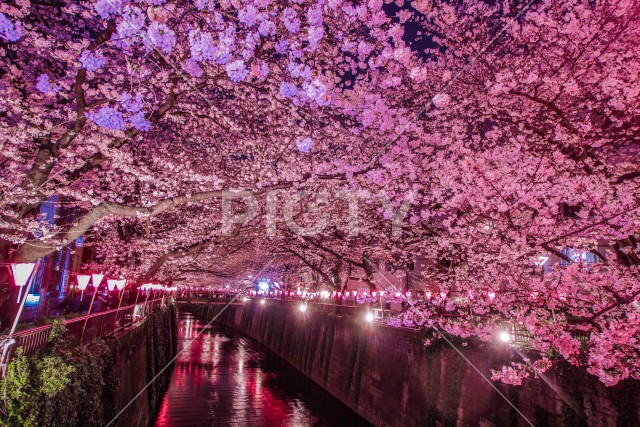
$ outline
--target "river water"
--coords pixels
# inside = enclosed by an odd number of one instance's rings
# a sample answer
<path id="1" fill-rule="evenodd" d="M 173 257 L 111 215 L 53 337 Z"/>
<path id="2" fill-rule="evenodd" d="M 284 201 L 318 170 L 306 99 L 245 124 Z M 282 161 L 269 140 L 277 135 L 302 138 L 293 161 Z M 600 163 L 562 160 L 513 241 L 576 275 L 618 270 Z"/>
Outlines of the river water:
<path id="1" fill-rule="evenodd" d="M 179 337 L 178 352 L 190 340 L 198 336 L 185 351 L 180 354 L 173 371 L 169 388 L 165 394 L 155 425 L 156 427 L 177 426 L 301 426 L 366 426 L 370 425 L 344 405 L 279 358 L 248 337 L 217 325 L 207 328 L 189 313 L 181 313 L 179 320 Z"/>

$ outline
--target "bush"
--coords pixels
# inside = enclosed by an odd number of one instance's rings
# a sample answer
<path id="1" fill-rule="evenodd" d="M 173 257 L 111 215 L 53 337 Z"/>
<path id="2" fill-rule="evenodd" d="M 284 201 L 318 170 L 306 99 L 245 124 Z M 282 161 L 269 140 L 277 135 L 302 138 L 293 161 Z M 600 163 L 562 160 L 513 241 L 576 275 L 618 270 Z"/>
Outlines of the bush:
<path id="1" fill-rule="evenodd" d="M 84 427 L 103 426 L 113 419 L 124 402 L 118 402 L 119 383 L 117 367 L 120 344 L 117 338 L 112 337 L 96 339 L 86 346 L 78 345 L 77 340 L 65 337 L 64 325 L 58 320 L 53 323 L 47 345 L 32 356 L 26 357 L 19 347 L 7 370 L 7 374 L 0 384 L 0 394 L 4 393 L 7 399 L 0 399 L 0 426 L 13 427 L 17 426 L 34 427 L 80 426 Z M 171 305 L 150 315 L 146 324 L 147 331 L 147 379 L 151 380 L 171 359 L 177 350 L 177 338 L 176 307 Z M 148 392 L 151 414 L 157 412 L 172 372 L 168 368 L 149 388 Z"/>
<path id="2" fill-rule="evenodd" d="M 115 370 L 119 344 L 116 338 L 99 339 L 86 346 L 78 346 L 73 342 L 64 338 L 62 325 L 56 323 L 53 327 L 48 345 L 30 357 L 26 357 L 19 348 L 15 356 L 8 366 L 6 376 L 0 383 L 6 397 L 0 405 L 2 409 L 1 425 L 6 426 L 103 426 L 113 417 L 117 402 L 118 379 Z"/>

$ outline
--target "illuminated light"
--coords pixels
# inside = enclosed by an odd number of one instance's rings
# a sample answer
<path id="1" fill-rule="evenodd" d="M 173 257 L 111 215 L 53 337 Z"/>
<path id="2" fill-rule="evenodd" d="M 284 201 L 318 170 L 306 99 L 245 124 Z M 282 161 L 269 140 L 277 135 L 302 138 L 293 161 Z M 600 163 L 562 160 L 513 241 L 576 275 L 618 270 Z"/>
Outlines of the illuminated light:
<path id="1" fill-rule="evenodd" d="M 372 292 L 372 296 L 375 297 L 377 297 L 377 292 Z"/>
<path id="2" fill-rule="evenodd" d="M 504 342 L 506 343 L 511 341 L 511 336 L 509 332 L 504 331 L 500 333 L 499 336 L 500 341 Z"/>
<path id="3" fill-rule="evenodd" d="M 258 283 L 258 286 L 261 291 L 268 291 L 269 289 L 269 284 L 266 282 L 263 281 Z"/>
<path id="4" fill-rule="evenodd" d="M 350 295 L 350 291 L 346 291 L 345 294 L 346 297 L 349 297 Z"/>
<path id="5" fill-rule="evenodd" d="M 260 304 L 263 305 L 267 302 L 266 301 L 265 299 L 261 299 Z"/>
<path id="6" fill-rule="evenodd" d="M 299 310 L 302 312 L 306 312 L 307 308 L 307 304 L 302 304 L 299 306 Z"/>
<path id="7" fill-rule="evenodd" d="M 428 290 L 425 294 L 425 295 L 427 299 L 431 299 L 432 295 L 433 294 L 429 291 Z"/>
<path id="8" fill-rule="evenodd" d="M 402 296 L 401 295 L 401 293 L 400 292 L 396 292 L 395 296 L 398 297 Z"/>
<path id="9" fill-rule="evenodd" d="M 19 263 L 15 264 L 11 264 L 11 267 L 14 278 L 15 285 L 21 288 L 18 297 L 17 302 L 21 302 L 20 301 L 22 294 L 22 288 L 25 286 L 32 274 L 36 263 Z"/>
<path id="10" fill-rule="evenodd" d="M 489 299 L 493 300 L 495 298 L 496 294 L 495 292 L 491 291 L 489 291 L 488 294 Z"/>
<path id="11" fill-rule="evenodd" d="M 247 297 L 243 297 L 242 301 L 245 302 L 246 302 L 250 299 Z"/>
<path id="12" fill-rule="evenodd" d="M 29 306 L 30 305 L 38 305 L 40 301 L 41 297 L 41 295 L 28 294 L 29 295 L 26 296 L 25 305 Z"/>
<path id="13" fill-rule="evenodd" d="M 100 284 L 102 281 L 104 277 L 104 274 L 97 273 L 93 273 L 92 276 L 92 282 L 93 286 L 97 288 Z"/>
<path id="14" fill-rule="evenodd" d="M 366 314 L 365 319 L 369 322 L 373 322 L 374 318 L 374 315 L 370 312 Z"/>
<path id="15" fill-rule="evenodd" d="M 81 291 L 84 291 L 88 285 L 91 278 L 91 276 L 87 275 L 77 275 L 78 287 Z"/>
<path id="16" fill-rule="evenodd" d="M 383 297 L 385 292 L 384 291 L 380 291 L 379 293 L 381 298 Z"/>

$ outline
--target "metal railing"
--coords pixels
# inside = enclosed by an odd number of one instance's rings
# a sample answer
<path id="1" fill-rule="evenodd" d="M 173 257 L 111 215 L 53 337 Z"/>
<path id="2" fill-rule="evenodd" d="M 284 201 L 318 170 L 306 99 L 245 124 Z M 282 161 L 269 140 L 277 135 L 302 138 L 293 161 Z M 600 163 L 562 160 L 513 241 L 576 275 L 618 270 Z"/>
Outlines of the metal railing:
<path id="1" fill-rule="evenodd" d="M 165 297 L 127 306 L 116 309 L 91 314 L 88 316 L 84 315 L 74 318 L 65 320 L 61 323 L 65 326 L 65 337 L 73 337 L 80 343 L 89 341 L 97 337 L 112 335 L 130 328 L 136 325 L 152 312 L 162 307 L 170 301 L 170 297 Z M 0 336 L 0 353 L 6 345 L 12 346 L 7 359 L 8 361 L 16 348 L 21 347 L 25 355 L 31 355 L 48 342 L 53 324 L 47 324 L 14 333 L 11 341 L 7 341 L 8 336 Z"/>

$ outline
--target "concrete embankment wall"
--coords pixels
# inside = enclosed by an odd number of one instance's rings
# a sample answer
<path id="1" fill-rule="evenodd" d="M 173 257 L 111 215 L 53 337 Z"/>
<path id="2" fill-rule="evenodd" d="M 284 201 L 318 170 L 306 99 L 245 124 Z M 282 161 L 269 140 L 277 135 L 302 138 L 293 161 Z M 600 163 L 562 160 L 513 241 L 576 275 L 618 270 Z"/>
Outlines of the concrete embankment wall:
<path id="1" fill-rule="evenodd" d="M 173 358 L 177 350 L 177 326 L 176 311 L 173 306 L 165 309 L 152 314 L 144 323 L 118 336 L 119 346 L 119 352 L 116 362 L 116 371 L 118 375 L 119 383 L 117 391 L 117 405 L 118 411 L 135 397 L 158 372 Z M 147 388 L 132 403 L 118 418 L 116 425 L 130 427 L 147 427 L 151 422 L 157 413 L 164 393 L 170 380 L 171 369 L 167 369 L 164 373 Z"/>
<path id="2" fill-rule="evenodd" d="M 253 301 L 232 305 L 220 315 L 217 321 L 250 336 L 274 352 L 376 426 L 526 426 L 526 422 L 456 351 L 441 340 L 427 348 L 416 331 L 366 323 L 364 313 L 348 307 L 310 304 L 304 314 L 291 304 L 271 300 L 263 305 Z M 535 426 L 640 426 L 640 388 L 637 382 L 625 382 L 608 389 L 595 378 L 569 366 L 560 364 L 547 373 L 546 379 L 553 387 L 539 379 L 527 380 L 519 387 L 495 384 Z M 506 345 L 495 343 L 460 347 L 467 358 L 489 378 L 491 370 L 514 361 L 522 362 L 521 357 Z M 182 305 L 206 321 L 219 313 L 224 303 Z"/>

